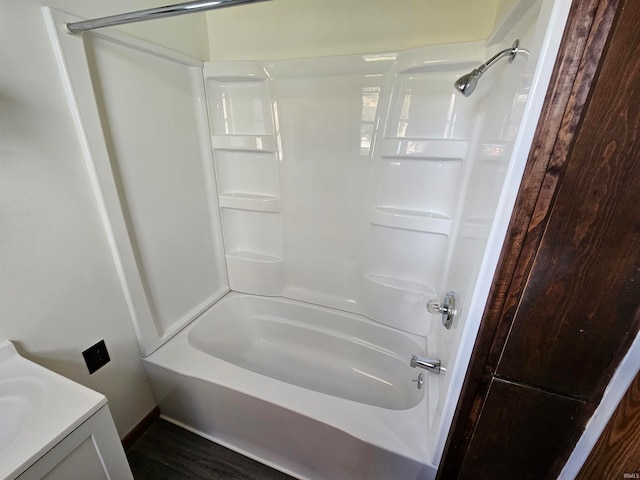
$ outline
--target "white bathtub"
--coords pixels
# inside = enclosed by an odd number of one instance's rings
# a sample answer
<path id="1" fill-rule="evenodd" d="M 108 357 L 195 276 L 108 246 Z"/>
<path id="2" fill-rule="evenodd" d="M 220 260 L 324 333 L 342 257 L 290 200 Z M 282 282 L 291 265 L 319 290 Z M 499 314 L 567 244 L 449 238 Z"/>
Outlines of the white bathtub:
<path id="1" fill-rule="evenodd" d="M 425 355 L 425 339 L 382 326 L 363 317 L 286 299 L 230 293 L 162 347 L 144 360 L 163 416 L 195 432 L 299 478 L 320 479 L 429 479 L 434 477 L 428 428 L 427 384 L 420 390 L 414 381 L 421 372 L 426 378 L 433 374 L 408 367 L 411 354 Z"/>

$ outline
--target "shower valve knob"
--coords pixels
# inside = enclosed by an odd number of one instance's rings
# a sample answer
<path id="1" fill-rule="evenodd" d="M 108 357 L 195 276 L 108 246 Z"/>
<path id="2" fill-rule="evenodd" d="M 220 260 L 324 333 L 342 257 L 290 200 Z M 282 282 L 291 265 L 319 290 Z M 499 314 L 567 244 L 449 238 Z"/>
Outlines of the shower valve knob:
<path id="1" fill-rule="evenodd" d="M 430 299 L 427 303 L 427 309 L 430 313 L 435 314 L 442 313 L 440 314 L 448 313 L 448 308 L 443 306 L 441 306 L 440 301 L 436 299 Z"/>
<path id="2" fill-rule="evenodd" d="M 457 295 L 453 290 L 445 294 L 442 302 L 436 299 L 430 299 L 427 303 L 427 310 L 433 314 L 442 314 L 442 322 L 446 329 L 450 329 L 454 327 L 454 322 L 455 318 L 458 313 L 456 306 Z"/>

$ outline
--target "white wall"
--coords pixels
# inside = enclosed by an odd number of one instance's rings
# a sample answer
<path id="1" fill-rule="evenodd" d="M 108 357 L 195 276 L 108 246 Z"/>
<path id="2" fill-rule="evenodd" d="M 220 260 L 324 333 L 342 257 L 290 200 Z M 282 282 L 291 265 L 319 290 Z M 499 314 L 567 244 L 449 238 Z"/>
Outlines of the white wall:
<path id="1" fill-rule="evenodd" d="M 211 60 L 273 60 L 402 50 L 419 46 L 446 43 L 485 40 L 493 28 L 498 4 L 507 0 L 275 0 L 266 2 L 207 12 Z"/>
<path id="2" fill-rule="evenodd" d="M 163 19 L 136 23 L 111 28 L 119 30 L 135 37 L 143 39 L 185 54 L 204 60 L 209 58 L 207 23 L 205 13 L 185 15 Z M 111 0 L 107 2 L 95 0 L 42 0 L 41 3 L 83 18 L 93 18 L 112 15 L 161 6 L 182 1 L 178 0 L 174 2 L 158 0 Z"/>
<path id="3" fill-rule="evenodd" d="M 14 341 L 26 357 L 106 395 L 120 435 L 125 435 L 156 405 L 140 360 L 140 353 L 100 219 L 66 101 L 40 5 L 36 0 L 0 0 L 0 180 L 0 337 Z M 204 24 L 203 16 L 190 16 L 191 22 L 173 25 L 172 36 L 166 36 L 160 23 L 140 36 L 166 44 L 173 38 L 183 37 L 172 48 L 194 55 L 206 56 L 206 49 L 197 33 Z M 92 2 L 93 9 L 80 0 L 65 0 L 57 3 L 64 9 L 78 15 L 109 14 L 128 9 L 150 7 L 150 1 L 109 2 L 109 11 L 99 11 L 100 2 Z M 112 358 L 110 363 L 90 377 L 80 352 L 104 338 Z"/>
<path id="4" fill-rule="evenodd" d="M 521 0 L 499 0 L 497 7 L 496 18 L 497 20 L 508 14 L 512 10 L 517 7 L 518 3 L 522 3 Z"/>

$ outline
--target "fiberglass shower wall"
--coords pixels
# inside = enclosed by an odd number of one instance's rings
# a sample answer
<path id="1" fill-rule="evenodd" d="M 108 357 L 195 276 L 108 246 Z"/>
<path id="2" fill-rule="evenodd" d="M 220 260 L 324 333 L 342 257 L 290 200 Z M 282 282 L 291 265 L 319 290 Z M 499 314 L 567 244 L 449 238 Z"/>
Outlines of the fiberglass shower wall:
<path id="1" fill-rule="evenodd" d="M 329 57 L 277 62 L 222 62 L 205 64 L 204 71 L 226 258 L 231 290 L 255 294 L 279 295 L 365 315 L 390 326 L 426 336 L 432 319 L 424 307 L 428 299 L 439 296 L 453 246 L 465 173 L 470 167 L 466 159 L 474 129 L 474 98 L 465 99 L 453 92 L 453 80 L 476 64 L 484 49 L 480 43 L 419 48 L 397 54 Z"/>

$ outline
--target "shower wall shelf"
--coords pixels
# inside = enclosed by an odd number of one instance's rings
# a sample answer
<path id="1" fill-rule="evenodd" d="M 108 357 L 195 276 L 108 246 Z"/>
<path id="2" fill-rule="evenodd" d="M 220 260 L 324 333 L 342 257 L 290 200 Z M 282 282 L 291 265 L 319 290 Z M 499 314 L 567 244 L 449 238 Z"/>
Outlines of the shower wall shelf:
<path id="1" fill-rule="evenodd" d="M 278 164 L 275 153 L 269 152 L 242 150 L 224 150 L 214 149 L 214 159 L 217 177 L 219 194 L 225 196 L 243 195 L 258 198 L 264 197 L 269 198 L 279 198 L 280 193 L 278 169 Z"/>
<path id="2" fill-rule="evenodd" d="M 370 222 L 375 225 L 423 232 L 427 232 L 445 235 L 449 235 L 451 227 L 451 218 L 437 213 L 408 210 L 386 207 L 372 207 Z"/>
<path id="3" fill-rule="evenodd" d="M 465 140 L 437 139 L 420 139 L 398 138 L 385 138 L 380 142 L 379 149 L 379 155 L 383 157 L 422 158 L 453 159 L 462 159 L 466 156 L 469 142 Z"/>
<path id="4" fill-rule="evenodd" d="M 448 235 L 450 231 L 455 208 L 463 156 L 456 156 L 452 155 L 446 159 L 426 156 L 381 156 L 376 159 L 377 181 L 369 222 L 376 225 Z M 462 151 L 455 151 L 457 155 Z"/>
<path id="5" fill-rule="evenodd" d="M 226 254 L 227 258 L 232 258 L 244 261 L 249 261 L 253 262 L 266 263 L 268 264 L 282 262 L 284 258 L 269 255 L 254 253 L 256 252 L 242 251 L 233 251 Z"/>
<path id="6" fill-rule="evenodd" d="M 229 194 L 219 194 L 219 201 L 220 207 L 225 208 L 244 210 L 249 210 L 259 212 L 280 212 L 280 199 L 276 197 L 261 195 L 242 193 L 231 193 Z"/>
<path id="7" fill-rule="evenodd" d="M 207 101 L 211 120 L 210 125 L 212 135 L 228 135 L 266 136 L 274 134 L 274 124 L 267 79 L 254 76 L 207 76 L 207 70 L 205 67 L 205 84 L 207 92 Z"/>
<path id="8" fill-rule="evenodd" d="M 407 281 L 413 283 L 431 285 L 431 281 L 443 273 L 444 255 L 448 240 L 447 235 L 435 233 L 373 225 L 370 232 L 370 244 L 365 275 L 375 277 L 380 275 L 402 281 Z"/>
<path id="9" fill-rule="evenodd" d="M 264 295 L 280 295 L 283 289 L 284 258 L 247 251 L 233 251 L 226 254 L 226 259 L 230 284 L 234 290 L 247 293 L 258 293 Z"/>
<path id="10" fill-rule="evenodd" d="M 230 208 L 221 208 L 228 275 L 231 288 L 237 291 L 267 295 L 276 295 L 282 291 L 283 255 L 280 213 Z"/>
<path id="11" fill-rule="evenodd" d="M 276 150 L 276 138 L 272 135 L 240 135 L 219 134 L 211 136 L 212 147 L 215 149 L 224 150 L 237 150 L 275 152 Z"/>
<path id="12" fill-rule="evenodd" d="M 435 289 L 427 285 L 415 282 L 403 280 L 401 279 L 379 274 L 365 274 L 365 278 L 370 282 L 377 285 L 388 288 L 420 295 L 435 295 L 436 293 Z"/>
<path id="13" fill-rule="evenodd" d="M 386 321 L 393 319 L 394 326 L 403 330 L 412 331 L 417 330 L 414 324 L 416 316 L 420 317 L 426 303 L 437 292 L 432 287 L 416 282 L 409 281 L 381 274 L 365 274 L 364 295 L 363 303 L 366 315 Z M 422 324 L 428 326 L 427 321 Z"/>

